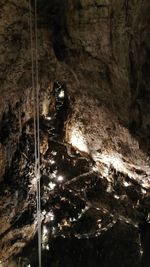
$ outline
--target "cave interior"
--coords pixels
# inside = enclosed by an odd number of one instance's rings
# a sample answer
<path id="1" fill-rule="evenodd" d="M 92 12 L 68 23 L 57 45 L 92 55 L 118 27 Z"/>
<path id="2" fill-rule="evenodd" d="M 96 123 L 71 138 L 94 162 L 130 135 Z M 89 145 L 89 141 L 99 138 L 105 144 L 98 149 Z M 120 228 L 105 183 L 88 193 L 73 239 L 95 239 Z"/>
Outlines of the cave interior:
<path id="1" fill-rule="evenodd" d="M 0 7 L 0 164 L 0 267 L 150 267 L 150 262 L 150 3 L 146 0 L 8 0 L 1 0 Z"/>

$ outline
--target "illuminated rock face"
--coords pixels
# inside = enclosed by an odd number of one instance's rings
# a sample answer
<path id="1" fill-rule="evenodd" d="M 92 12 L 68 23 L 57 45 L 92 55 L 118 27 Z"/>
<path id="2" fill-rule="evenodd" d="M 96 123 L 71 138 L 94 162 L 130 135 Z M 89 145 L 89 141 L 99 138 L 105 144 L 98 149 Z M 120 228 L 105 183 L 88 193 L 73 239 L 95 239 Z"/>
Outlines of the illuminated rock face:
<path id="1" fill-rule="evenodd" d="M 42 1 L 38 0 L 38 36 L 40 95 L 41 175 L 42 229 L 42 256 L 44 267 L 49 266 L 49 261 L 55 266 L 105 266 L 132 267 L 140 266 L 142 250 L 139 235 L 139 223 L 142 236 L 141 240 L 144 251 L 142 262 L 143 266 L 149 266 L 148 259 L 148 242 L 146 237 L 149 233 L 149 221 L 150 217 L 149 180 L 149 132 L 150 127 L 149 114 L 149 43 L 149 19 L 150 9 L 148 1 L 92 1 L 76 1 L 66 0 L 62 2 L 58 1 Z M 24 246 L 21 257 L 25 264 L 37 267 L 37 262 L 33 259 L 37 257 L 36 231 L 36 181 L 34 176 L 33 113 L 33 95 L 31 81 L 31 69 L 28 2 L 20 0 L 19 5 L 16 0 L 10 1 L 1 0 L 0 6 L 2 16 L 0 30 L 1 34 L 0 61 L 1 74 L 0 123 L 0 168 L 1 192 L 0 209 L 1 213 L 0 246 L 0 260 L 6 259 L 10 256 L 18 254 Z"/>
<path id="2" fill-rule="evenodd" d="M 123 266 L 134 266 L 140 267 L 143 250 L 140 239 L 138 226 L 145 223 L 149 225 L 149 216 L 150 212 L 149 201 L 149 189 L 146 183 L 146 187 L 143 181 L 148 181 L 146 170 L 142 169 L 135 165 L 129 163 L 132 159 L 132 148 L 129 160 L 127 151 L 124 162 L 119 156 L 123 158 L 123 154 L 118 153 L 118 158 L 112 157 L 108 147 L 112 145 L 111 152 L 118 152 L 113 145 L 114 139 L 109 143 L 103 147 L 103 152 L 98 148 L 98 152 L 87 142 L 88 151 L 80 148 L 82 138 L 89 140 L 86 135 L 86 131 L 84 123 L 78 132 L 78 138 L 73 139 L 75 143 L 69 144 L 69 139 L 64 144 L 64 124 L 65 130 L 69 135 L 70 128 L 67 129 L 67 123 L 71 125 L 71 114 L 69 114 L 69 104 L 65 106 L 65 99 L 69 99 L 67 92 L 62 85 L 61 90 L 64 88 L 64 97 L 59 97 L 58 87 L 54 86 L 55 104 L 55 113 L 50 113 L 46 116 L 40 116 L 41 186 L 41 206 L 42 228 L 42 261 L 45 267 L 49 265 L 49 261 L 53 262 L 54 266 L 72 265 L 70 266 L 89 266 L 93 261 L 93 266 L 97 266 L 101 262 L 104 267 L 109 266 L 111 261 L 116 266 L 122 264 L 122 257 L 119 256 L 123 254 Z M 36 180 L 34 174 L 34 135 L 33 120 L 29 120 L 23 127 L 17 150 L 10 166 L 5 174 L 3 186 L 1 194 L 1 212 L 2 216 L 1 239 L 1 259 L 5 261 L 8 257 L 12 257 L 12 260 L 6 261 L 4 267 L 14 261 L 16 265 L 20 258 L 20 264 L 29 264 L 34 267 L 38 265 L 37 258 L 37 242 L 36 229 L 37 225 L 36 204 Z M 137 159 L 144 162 L 144 155 L 139 150 Z M 126 131 L 126 135 L 131 143 L 130 134 Z M 73 261 L 71 256 L 73 252 L 76 256 Z M 106 151 L 110 154 L 103 156 Z M 70 117 L 70 121 L 67 117 L 67 113 Z M 9 205 L 13 202 L 13 208 Z M 126 244 L 131 244 L 128 248 Z"/>
<path id="3" fill-rule="evenodd" d="M 120 264 L 122 259 L 119 259 L 119 254 L 123 253 L 125 247 L 129 241 L 131 246 L 126 252 L 124 259 L 124 265 L 128 255 L 133 266 L 140 266 L 141 253 L 142 249 L 140 243 L 138 232 L 138 224 L 148 219 L 149 207 L 144 204 L 149 200 L 147 189 L 144 190 L 139 184 L 129 177 L 120 172 L 118 172 L 111 166 L 103 164 L 97 169 L 93 160 L 86 154 L 81 153 L 68 144 L 62 143 L 60 136 L 55 135 L 51 136 L 54 124 L 48 124 L 47 118 L 42 119 L 40 132 L 41 140 L 47 140 L 46 149 L 42 150 L 41 157 L 41 205 L 42 227 L 42 261 L 47 267 L 49 261 L 53 261 L 55 266 L 58 260 L 58 266 L 70 264 L 73 266 L 93 263 L 94 267 L 101 261 L 105 267 L 112 261 L 116 264 Z M 34 175 L 34 159 L 33 155 L 34 141 L 33 123 L 31 120 L 23 130 L 19 143 L 19 147 L 11 166 L 8 170 L 5 178 L 6 180 L 1 196 L 6 206 L 1 208 L 2 218 L 5 223 L 1 229 L 1 256 L 3 260 L 12 255 L 16 265 L 19 258 L 32 266 L 37 266 L 37 245 L 35 232 L 37 224 L 36 207 L 36 181 Z M 73 262 L 71 258 L 72 252 L 79 256 Z M 22 247 L 24 247 L 23 252 L 15 257 Z M 107 175 L 102 174 L 104 169 L 107 171 Z M 83 255 L 79 253 L 79 248 L 83 251 Z M 8 211 L 6 207 L 11 211 L 8 218 Z M 14 204 L 9 209 L 10 202 Z M 112 246 L 115 246 L 111 254 Z M 84 242 L 86 247 L 82 247 Z M 9 266 L 9 262 L 4 263 Z"/>

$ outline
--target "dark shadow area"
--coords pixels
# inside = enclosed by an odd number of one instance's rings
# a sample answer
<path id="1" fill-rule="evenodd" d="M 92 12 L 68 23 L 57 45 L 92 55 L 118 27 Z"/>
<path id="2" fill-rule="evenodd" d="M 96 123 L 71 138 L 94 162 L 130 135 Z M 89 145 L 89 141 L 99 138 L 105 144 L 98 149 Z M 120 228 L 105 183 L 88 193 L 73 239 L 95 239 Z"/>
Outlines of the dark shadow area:
<path id="1" fill-rule="evenodd" d="M 39 0 L 37 1 L 39 20 L 39 27 L 44 26 L 48 28 L 52 35 L 51 35 L 53 47 L 56 56 L 59 61 L 63 61 L 66 59 L 67 55 L 67 47 L 65 42 L 65 38 L 68 36 L 67 31 L 66 20 L 66 16 L 65 16 L 67 8 L 67 1 L 65 0 L 64 1 L 58 0 L 51 0 L 46 1 Z"/>

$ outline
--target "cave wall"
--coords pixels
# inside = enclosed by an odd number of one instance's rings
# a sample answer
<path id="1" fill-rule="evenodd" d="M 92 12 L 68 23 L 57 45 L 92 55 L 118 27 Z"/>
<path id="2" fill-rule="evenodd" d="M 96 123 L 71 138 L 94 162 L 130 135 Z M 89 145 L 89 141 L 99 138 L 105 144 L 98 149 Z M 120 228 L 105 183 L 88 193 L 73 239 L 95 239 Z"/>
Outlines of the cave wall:
<path id="1" fill-rule="evenodd" d="M 73 1 L 69 0 L 61 1 L 57 0 L 49 1 L 44 1 L 38 0 L 38 47 L 39 73 L 41 100 L 41 113 L 43 108 L 45 101 L 50 94 L 54 81 L 58 80 L 63 81 L 67 85 L 72 101 L 85 94 L 97 100 L 98 105 L 104 105 L 119 118 L 121 124 L 129 128 L 132 134 L 138 139 L 141 147 L 147 151 L 149 150 L 149 140 L 148 142 L 150 124 L 149 123 L 149 33 L 150 5 L 147 1 L 135 0 L 130 1 L 124 0 L 119 1 L 99 0 L 79 0 Z M 28 1 L 20 1 L 18 5 L 17 0 L 7 1 L 2 0 L 0 5 L 1 11 L 1 42 L 0 55 L 1 83 L 0 90 L 1 94 L 0 105 L 1 128 L 9 127 L 10 121 L 5 120 L 10 111 L 15 114 L 12 119 L 12 126 L 15 130 L 15 134 L 3 133 L 6 136 L 5 145 L 1 139 L 0 152 L 0 161 L 3 176 L 5 169 L 8 163 L 8 158 L 12 158 L 20 131 L 20 122 L 23 126 L 23 123 L 33 116 L 33 103 L 31 75 L 31 57 L 30 44 L 29 11 Z M 83 102 L 83 110 L 87 109 Z"/>
<path id="2" fill-rule="evenodd" d="M 107 167 L 113 165 L 115 170 L 133 176 L 140 185 L 149 187 L 149 159 L 146 154 L 149 150 L 149 132 L 150 128 L 149 113 L 149 76 L 149 36 L 150 4 L 145 0 L 77 0 L 73 1 L 69 0 L 37 0 L 38 6 L 38 50 L 40 97 L 40 113 L 46 115 L 53 108 L 54 102 L 52 94 L 53 86 L 55 81 L 61 81 L 66 84 L 70 105 L 70 113 L 65 125 L 66 129 L 65 141 L 73 144 L 71 135 L 76 126 L 77 133 L 82 135 L 76 137 L 84 147 L 83 152 L 90 154 L 92 162 L 102 160 L 94 167 L 98 169 L 99 165 L 103 163 Z M 33 97 L 31 67 L 31 56 L 29 14 L 29 8 L 28 1 L 8 0 L 10 1 L 1 0 L 0 7 L 0 95 L 0 182 L 3 178 L 15 153 L 25 123 L 33 117 Z M 13 254 L 13 247 L 9 241 L 11 233 L 7 232 L 10 226 L 10 218 L 24 210 L 26 196 L 19 195 L 19 206 L 17 202 L 18 189 L 12 187 L 14 191 L 9 199 L 7 193 L 0 203 L 3 216 L 1 231 L 6 231 L 6 250 L 3 246 L 4 259 Z M 22 236 L 27 242 L 35 233 L 35 226 L 28 225 L 26 229 L 22 228 Z M 19 242 L 15 252 L 20 250 L 21 246 Z M 8 219 L 8 214 L 13 209 L 13 213 Z M 106 152 L 103 162 L 102 152 Z M 31 215 L 32 210 L 28 211 L 27 216 Z M 3 203 L 8 203 L 7 210 Z M 15 184 L 23 183 L 21 179 Z M 146 198 L 146 204 L 149 208 L 149 203 Z M 20 234 L 18 229 L 15 234 Z M 118 165 L 122 168 L 117 169 Z M 31 203 L 29 198 L 29 207 Z"/>

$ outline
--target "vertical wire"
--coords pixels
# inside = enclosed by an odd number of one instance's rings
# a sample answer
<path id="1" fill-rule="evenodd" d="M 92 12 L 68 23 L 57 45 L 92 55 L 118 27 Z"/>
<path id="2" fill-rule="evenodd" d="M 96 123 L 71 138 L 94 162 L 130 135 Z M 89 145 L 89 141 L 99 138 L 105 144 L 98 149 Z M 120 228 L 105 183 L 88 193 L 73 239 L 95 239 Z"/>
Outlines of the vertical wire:
<path id="1" fill-rule="evenodd" d="M 37 0 L 35 0 L 34 4 L 35 6 L 35 45 L 35 72 L 36 90 L 36 104 L 37 126 L 36 124 L 37 128 L 37 208 L 38 226 L 38 251 L 39 263 L 39 267 L 41 267 L 41 203 L 40 198 L 41 200 L 40 191 L 40 152 L 40 143 L 39 124 L 39 86 L 38 67 L 38 47 L 37 28 Z"/>
<path id="2" fill-rule="evenodd" d="M 39 127 L 39 80 L 38 71 L 39 73 L 38 66 L 38 45 L 37 28 L 37 0 L 35 0 L 35 58 L 36 78 L 35 77 L 36 81 L 36 103 L 37 119 L 37 144 L 38 148 L 37 150 L 38 162 L 40 166 L 40 144 Z"/>
<path id="3" fill-rule="evenodd" d="M 33 96 L 33 101 L 34 117 L 34 146 L 35 162 L 35 173 L 36 175 L 37 166 L 36 162 L 37 158 L 37 144 L 36 127 L 36 99 L 35 88 L 34 67 L 34 59 L 33 42 L 33 35 L 32 18 L 31 1 L 32 0 L 29 0 L 30 19 L 30 35 L 31 51 L 31 55 L 32 71 L 32 80 Z"/>
<path id="4" fill-rule="evenodd" d="M 31 52 L 32 72 L 32 78 L 33 98 L 34 119 L 34 144 L 35 164 L 35 175 L 37 182 L 37 213 L 38 233 L 38 253 L 39 267 L 41 267 L 41 214 L 40 193 L 40 146 L 39 127 L 39 96 L 38 75 L 38 63 L 37 42 L 37 5 L 36 0 L 35 0 L 35 4 L 34 9 L 35 7 L 34 20 L 35 40 L 35 64 L 34 64 L 33 35 L 32 17 L 31 0 L 29 0 L 30 23 L 30 34 Z M 35 70 L 34 72 L 34 68 L 35 66 Z"/>

